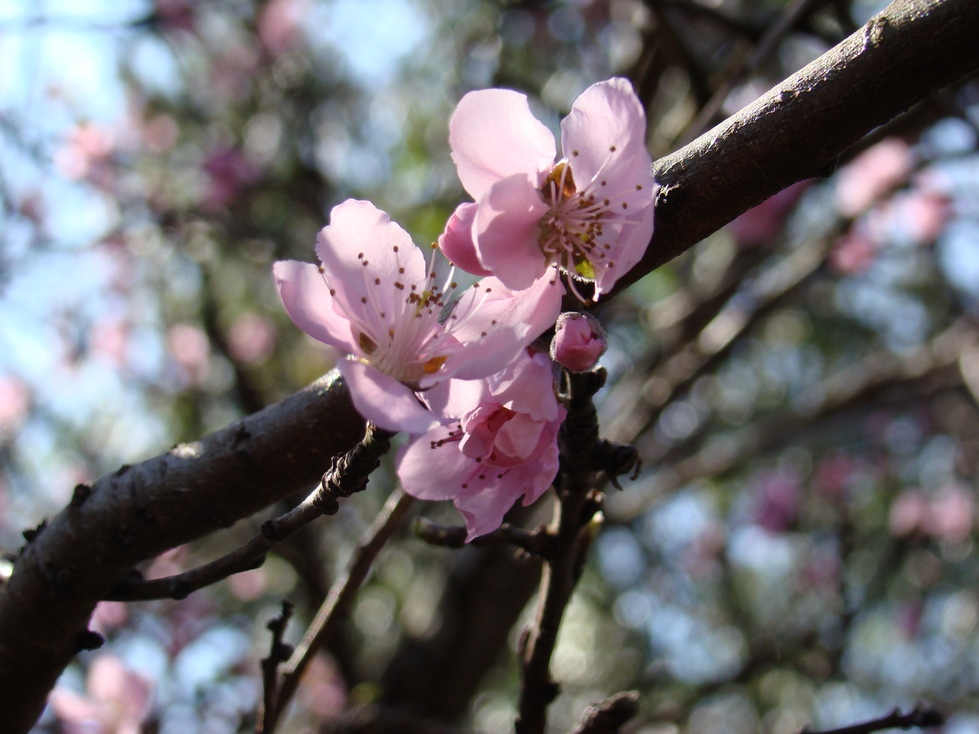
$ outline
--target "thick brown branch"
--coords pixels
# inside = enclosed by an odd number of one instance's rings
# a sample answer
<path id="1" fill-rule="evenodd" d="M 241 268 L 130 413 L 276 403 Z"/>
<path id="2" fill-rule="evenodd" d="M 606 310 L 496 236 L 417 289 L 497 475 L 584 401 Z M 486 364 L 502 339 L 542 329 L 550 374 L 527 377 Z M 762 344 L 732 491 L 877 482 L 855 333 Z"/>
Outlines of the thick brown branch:
<path id="1" fill-rule="evenodd" d="M 334 377 L 324 381 L 219 432 L 79 488 L 74 499 L 22 553 L 12 576 L 0 594 L 0 732 L 27 732 L 43 708 L 46 694 L 75 653 L 94 606 L 133 566 L 179 544 L 207 535 L 314 483 L 331 458 L 351 448 L 361 437 L 364 425 Z M 743 212 L 796 181 L 822 173 L 849 145 L 933 92 L 979 70 L 979 44 L 975 44 L 974 29 L 979 26 L 979 4 L 971 0 L 898 0 L 861 30 L 749 106 L 681 150 L 656 162 L 655 171 L 662 188 L 658 197 L 656 234 L 643 260 L 619 285 L 619 289 L 678 255 Z"/>
<path id="2" fill-rule="evenodd" d="M 751 104 L 683 148 L 655 162 L 653 171 L 662 187 L 657 198 L 655 235 L 642 261 L 616 285 L 621 289 L 672 259 L 752 207 L 794 183 L 832 170 L 836 158 L 853 143 L 931 94 L 979 70 L 979 44 L 975 44 L 975 28 L 979 26 L 979 4 L 971 0 L 897 0 L 851 36 Z"/>
<path id="3" fill-rule="evenodd" d="M 137 564 L 171 548 L 229 526 L 296 491 L 314 485 L 333 457 L 350 449 L 363 436 L 364 424 L 335 373 L 281 402 L 194 443 L 178 445 L 166 453 L 77 488 L 73 499 L 21 553 L 11 578 L 0 593 L 0 732 L 28 732 L 43 708 L 47 694 L 66 665 L 78 651 L 77 641 L 99 599 L 104 598 Z"/>

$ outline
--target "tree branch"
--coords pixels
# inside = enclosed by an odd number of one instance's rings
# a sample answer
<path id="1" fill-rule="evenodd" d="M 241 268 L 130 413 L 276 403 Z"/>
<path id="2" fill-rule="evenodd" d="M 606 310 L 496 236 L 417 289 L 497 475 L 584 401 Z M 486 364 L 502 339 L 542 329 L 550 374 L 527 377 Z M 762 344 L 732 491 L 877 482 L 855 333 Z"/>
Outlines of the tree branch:
<path id="1" fill-rule="evenodd" d="M 332 458 L 352 448 L 364 434 L 364 424 L 335 372 L 297 394 L 193 443 L 179 445 L 163 454 L 133 466 L 125 466 L 89 485 L 77 486 L 72 500 L 21 552 L 9 581 L 0 592 L 0 732 L 27 732 L 42 711 L 48 691 L 76 653 L 94 606 L 139 563 L 152 558 L 168 549 L 225 528 L 300 489 L 314 485 Z"/>
<path id="2" fill-rule="evenodd" d="M 979 26 L 979 4 L 971 0 L 897 0 L 858 31 L 755 101 L 683 148 L 653 163 L 654 173 L 661 186 L 656 202 L 656 231 L 642 261 L 615 286 L 617 292 L 678 255 L 747 210 L 794 183 L 832 171 L 837 157 L 863 136 L 942 88 L 979 70 L 979 44 L 975 43 L 975 28 Z"/>
<path id="3" fill-rule="evenodd" d="M 166 550 L 228 526 L 315 482 L 332 457 L 349 450 L 361 437 L 364 425 L 334 374 L 304 391 L 211 435 L 78 488 L 72 502 L 21 552 L 10 580 L 0 592 L 0 732 L 27 732 L 42 710 L 47 692 L 78 650 L 94 606 L 136 565 Z M 796 181 L 823 173 L 849 145 L 933 92 L 979 70 L 979 48 L 973 33 L 979 22 L 979 4 L 971 0 L 898 0 L 856 33 L 749 106 L 686 147 L 653 165 L 662 187 L 657 200 L 656 233 L 643 261 L 618 284 L 620 289 L 678 255 L 743 212 Z"/>

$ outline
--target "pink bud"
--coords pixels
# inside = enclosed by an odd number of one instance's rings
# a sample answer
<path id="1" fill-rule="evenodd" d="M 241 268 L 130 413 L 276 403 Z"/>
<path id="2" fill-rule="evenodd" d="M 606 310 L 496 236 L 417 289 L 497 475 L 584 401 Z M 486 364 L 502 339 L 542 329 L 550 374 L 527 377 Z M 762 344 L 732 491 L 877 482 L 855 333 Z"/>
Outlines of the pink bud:
<path id="1" fill-rule="evenodd" d="M 556 332 L 550 347 L 550 356 L 556 362 L 574 372 L 583 372 L 592 369 L 607 348 L 607 336 L 598 319 L 590 314 L 578 312 L 566 312 L 559 315 L 555 325 Z"/>

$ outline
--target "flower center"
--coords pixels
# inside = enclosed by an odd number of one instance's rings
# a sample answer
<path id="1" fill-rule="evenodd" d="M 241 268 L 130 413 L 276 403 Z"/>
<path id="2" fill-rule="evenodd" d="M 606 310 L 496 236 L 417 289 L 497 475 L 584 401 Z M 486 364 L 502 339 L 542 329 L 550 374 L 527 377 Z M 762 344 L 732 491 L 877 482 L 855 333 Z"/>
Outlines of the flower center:
<path id="1" fill-rule="evenodd" d="M 596 247 L 600 247 L 599 242 L 603 235 L 604 208 L 595 206 L 594 195 L 583 195 L 578 192 L 568 161 L 560 161 L 552 171 L 539 192 L 542 200 L 550 206 L 539 224 L 539 243 L 542 251 L 549 261 L 555 262 L 563 269 L 583 280 L 593 280 L 595 276 L 594 260 Z"/>

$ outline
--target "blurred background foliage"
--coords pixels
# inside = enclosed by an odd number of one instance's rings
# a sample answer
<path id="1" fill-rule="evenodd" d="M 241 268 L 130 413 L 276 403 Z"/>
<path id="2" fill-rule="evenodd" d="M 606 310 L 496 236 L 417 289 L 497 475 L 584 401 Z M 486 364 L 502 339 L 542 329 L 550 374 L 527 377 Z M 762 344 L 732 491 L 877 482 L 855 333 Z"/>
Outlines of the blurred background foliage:
<path id="1" fill-rule="evenodd" d="M 586 85 L 613 75 L 629 76 L 649 111 L 649 144 L 655 158 L 689 141 L 834 45 L 883 5 L 863 0 L 659 0 L 468 2 L 461 0 L 150 0 L 14 2 L 0 10 L 0 546 L 15 553 L 22 531 L 63 506 L 75 484 L 196 437 L 294 392 L 329 369 L 338 355 L 296 330 L 278 304 L 269 267 L 278 258 L 308 259 L 330 207 L 349 197 L 372 199 L 424 244 L 433 241 L 463 195 L 448 153 L 446 124 L 457 100 L 470 89 L 504 85 L 528 93 L 535 113 L 553 127 Z M 642 714 L 629 731 L 656 734 L 761 731 L 782 734 L 852 722 L 925 699 L 950 714 L 947 732 L 979 732 L 979 661 L 975 487 L 979 468 L 979 345 L 973 320 L 979 290 L 979 85 L 974 80 L 926 101 L 846 153 L 835 173 L 782 192 L 629 289 L 598 311 L 611 336 L 609 387 L 599 396 L 605 436 L 637 444 L 646 469 L 610 499 L 591 563 L 566 617 L 553 668 L 564 692 L 552 708 L 552 731 L 568 732 L 587 704 L 629 687 L 641 691 Z M 366 493 L 286 544 L 264 566 L 178 602 L 101 603 L 93 623 L 109 640 L 63 675 L 38 732 L 247 732 L 261 694 L 257 660 L 268 652 L 265 625 L 285 596 L 297 603 L 297 620 L 308 621 L 393 483 L 382 470 Z M 397 707 L 474 731 L 509 731 L 518 683 L 514 653 L 521 624 L 532 612 L 537 566 L 502 549 L 433 550 L 405 531 L 384 553 L 343 634 L 311 669 L 285 731 L 358 731 L 338 716 L 360 703 Z M 173 573 L 214 557 L 256 531 L 260 519 L 171 552 L 144 569 L 149 576 Z M 422 514 L 457 523 L 450 508 L 430 506 Z M 548 515 L 544 506 L 518 518 L 529 525 Z"/>

